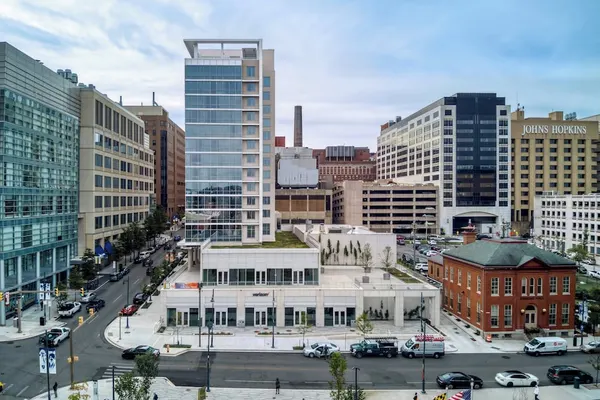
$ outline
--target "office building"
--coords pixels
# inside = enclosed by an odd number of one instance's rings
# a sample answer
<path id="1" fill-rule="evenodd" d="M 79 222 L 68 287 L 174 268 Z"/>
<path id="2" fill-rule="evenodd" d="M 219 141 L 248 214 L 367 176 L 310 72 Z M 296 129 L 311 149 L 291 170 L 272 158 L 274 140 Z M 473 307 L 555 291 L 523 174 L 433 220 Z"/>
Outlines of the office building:
<path id="1" fill-rule="evenodd" d="M 432 184 L 400 184 L 390 181 L 374 182 L 352 181 L 344 181 L 335 185 L 333 191 L 333 219 L 335 224 L 345 224 L 363 226 L 375 232 L 384 232 L 409 235 L 413 232 L 420 237 L 439 233 L 439 219 L 437 206 L 439 188 Z"/>
<path id="2" fill-rule="evenodd" d="M 348 180 L 356 180 L 371 181 L 376 179 L 376 162 L 371 159 L 369 148 L 365 147 L 343 146 L 329 146 L 324 149 L 317 149 L 313 150 L 313 157 L 317 160 L 317 164 L 319 171 L 319 181 L 332 185 L 333 183 Z"/>
<path id="3" fill-rule="evenodd" d="M 148 135 L 144 133 L 144 122 L 134 114 L 92 87 L 79 88 L 81 101 L 80 185 L 79 199 L 80 203 L 79 217 L 79 255 L 87 249 L 93 249 L 98 256 L 114 254 L 113 244 L 126 226 L 134 222 L 142 222 L 149 212 L 154 191 L 154 155 L 150 148 Z"/>
<path id="4" fill-rule="evenodd" d="M 587 249 L 591 258 L 600 257 L 600 207 L 600 193 L 582 195 L 568 194 L 560 194 L 556 192 L 543 192 L 542 195 L 535 196 L 533 207 L 533 234 L 536 239 L 538 247 L 563 253 L 577 245 L 587 242 Z"/>
<path id="5" fill-rule="evenodd" d="M 17 290 L 38 290 L 40 283 L 50 283 L 54 288 L 57 282 L 67 279 L 70 259 L 77 255 L 79 162 L 79 128 L 80 103 L 77 91 L 77 78 L 68 70 L 68 80 L 9 44 L 2 41 L 0 45 L 0 165 L 2 169 L 0 180 L 0 291 L 7 292 Z M 10 296 L 10 303 L 0 302 L 0 325 L 5 325 L 6 319 L 15 315 L 17 296 Z M 35 294 L 24 294 L 22 303 L 24 308 L 31 306 L 36 300 Z"/>
<path id="6" fill-rule="evenodd" d="M 600 138 L 597 121 L 574 120 L 570 118 L 565 119 L 562 111 L 551 112 L 548 117 L 525 117 L 525 110 L 520 108 L 511 114 L 512 162 L 512 219 L 514 228 L 526 233 L 533 227 L 534 197 L 550 191 L 565 194 L 583 195 L 595 192 L 598 180 L 597 143 Z"/>
<path id="7" fill-rule="evenodd" d="M 262 40 L 190 40 L 184 41 L 191 57 L 185 60 L 186 179 L 186 216 L 185 241 L 191 243 L 200 243 L 209 238 L 213 241 L 240 244 L 254 244 L 275 240 L 275 156 L 274 149 L 275 127 L 275 85 L 274 50 L 262 49 Z"/>
<path id="8" fill-rule="evenodd" d="M 156 204 L 164 210 L 171 220 L 176 216 L 183 216 L 185 205 L 185 132 L 169 117 L 169 112 L 159 105 L 153 102 L 153 106 L 125 106 L 128 110 L 144 121 L 145 125 L 145 133 L 150 137 L 150 147 L 154 153 L 154 183 Z"/>
<path id="9" fill-rule="evenodd" d="M 409 183 L 433 183 L 441 188 L 438 202 L 440 234 L 448 234 L 458 231 L 470 223 L 474 224 L 481 234 L 495 234 L 501 231 L 502 224 L 510 221 L 510 123 L 510 106 L 505 104 L 505 99 L 493 93 L 459 93 L 430 104 L 404 119 L 399 117 L 383 126 L 378 141 L 377 171 L 378 179 L 388 179 Z"/>
<path id="10" fill-rule="evenodd" d="M 514 333 L 541 332 L 542 336 L 573 336 L 575 321 L 574 315 L 577 265 L 572 261 L 523 241 L 508 239 L 486 240 L 475 240 L 476 232 L 464 233 L 465 245 L 447 250 L 443 255 L 443 308 L 482 337 L 492 336 L 490 338 L 511 337 Z M 428 271 L 439 276 L 438 271 Z"/>

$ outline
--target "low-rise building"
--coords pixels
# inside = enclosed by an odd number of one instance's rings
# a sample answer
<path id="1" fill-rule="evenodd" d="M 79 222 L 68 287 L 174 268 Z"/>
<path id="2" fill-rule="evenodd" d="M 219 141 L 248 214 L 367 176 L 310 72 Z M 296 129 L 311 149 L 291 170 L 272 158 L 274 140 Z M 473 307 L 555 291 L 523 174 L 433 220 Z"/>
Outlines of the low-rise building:
<path id="1" fill-rule="evenodd" d="M 275 209 L 278 214 L 278 225 L 282 226 L 291 225 L 302 224 L 308 221 L 317 224 L 332 224 L 332 191 L 327 189 L 312 188 L 310 189 L 276 189 L 276 197 Z"/>
<path id="2" fill-rule="evenodd" d="M 359 181 L 344 181 L 336 185 L 333 190 L 333 222 L 339 224 L 361 225 L 371 230 L 378 232 L 387 232 L 401 234 L 410 234 L 414 232 L 418 235 L 439 234 L 439 218 L 437 210 L 439 188 L 432 184 L 399 184 L 392 181 L 367 182 Z"/>
<path id="3" fill-rule="evenodd" d="M 371 181 L 376 179 L 376 161 L 371 159 L 371 154 L 368 147 L 340 146 L 329 146 L 324 149 L 313 149 L 313 157 L 316 158 L 319 171 L 319 182 L 338 182 L 346 180 L 358 180 Z"/>
<path id="4" fill-rule="evenodd" d="M 574 331 L 574 314 L 577 264 L 572 261 L 524 241 L 508 239 L 488 240 L 475 240 L 476 232 L 465 232 L 465 245 L 446 251 L 443 255 L 443 308 L 484 336 L 497 337 L 501 336 L 508 337 L 515 333 L 542 330 L 550 336 L 565 336 L 572 335 Z"/>
<path id="5" fill-rule="evenodd" d="M 588 252 L 593 257 L 600 256 L 600 217 L 600 194 L 575 195 L 559 194 L 552 192 L 546 192 L 534 199 L 534 225 L 533 232 L 538 245 L 543 248 L 554 251 L 563 252 L 577 245 L 587 242 Z"/>

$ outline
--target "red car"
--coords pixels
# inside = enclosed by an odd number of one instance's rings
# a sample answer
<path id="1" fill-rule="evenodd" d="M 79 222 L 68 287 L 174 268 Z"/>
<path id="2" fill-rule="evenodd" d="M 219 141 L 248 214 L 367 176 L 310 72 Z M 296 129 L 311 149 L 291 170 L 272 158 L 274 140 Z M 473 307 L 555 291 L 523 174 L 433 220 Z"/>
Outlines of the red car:
<path id="1" fill-rule="evenodd" d="M 121 315 L 126 316 L 132 316 L 139 308 L 139 306 L 135 305 L 128 305 L 121 310 Z"/>

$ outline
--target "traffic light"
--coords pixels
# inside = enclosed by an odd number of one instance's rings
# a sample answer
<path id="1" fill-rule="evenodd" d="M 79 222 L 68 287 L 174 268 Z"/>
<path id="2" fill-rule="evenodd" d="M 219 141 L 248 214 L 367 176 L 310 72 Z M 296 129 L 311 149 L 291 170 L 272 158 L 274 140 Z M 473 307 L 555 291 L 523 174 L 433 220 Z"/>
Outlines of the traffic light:
<path id="1" fill-rule="evenodd" d="M 91 317 L 92 316 L 94 315 L 94 309 L 93 307 L 88 310 L 88 311 Z"/>
<path id="2" fill-rule="evenodd" d="M 81 297 L 84 297 L 85 295 L 85 290 L 86 289 L 82 288 L 81 287 L 80 292 Z"/>
<path id="3" fill-rule="evenodd" d="M 79 326 L 80 324 L 81 326 L 84 322 L 84 320 L 83 316 L 79 316 L 78 319 Z"/>
<path id="4" fill-rule="evenodd" d="M 56 287 L 55 290 L 55 296 L 58 297 L 60 293 L 58 287 Z"/>
<path id="5" fill-rule="evenodd" d="M 0 292 L 0 302 L 4 300 L 4 293 L 2 292 Z"/>

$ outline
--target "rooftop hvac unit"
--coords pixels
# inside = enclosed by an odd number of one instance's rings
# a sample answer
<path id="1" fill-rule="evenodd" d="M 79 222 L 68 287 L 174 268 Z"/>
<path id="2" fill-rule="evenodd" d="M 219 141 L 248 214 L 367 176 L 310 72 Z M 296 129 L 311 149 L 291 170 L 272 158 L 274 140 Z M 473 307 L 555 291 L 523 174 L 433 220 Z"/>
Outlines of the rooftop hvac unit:
<path id="1" fill-rule="evenodd" d="M 78 82 L 78 75 L 75 73 L 73 73 L 71 77 L 71 82 L 75 84 L 79 83 Z"/>

